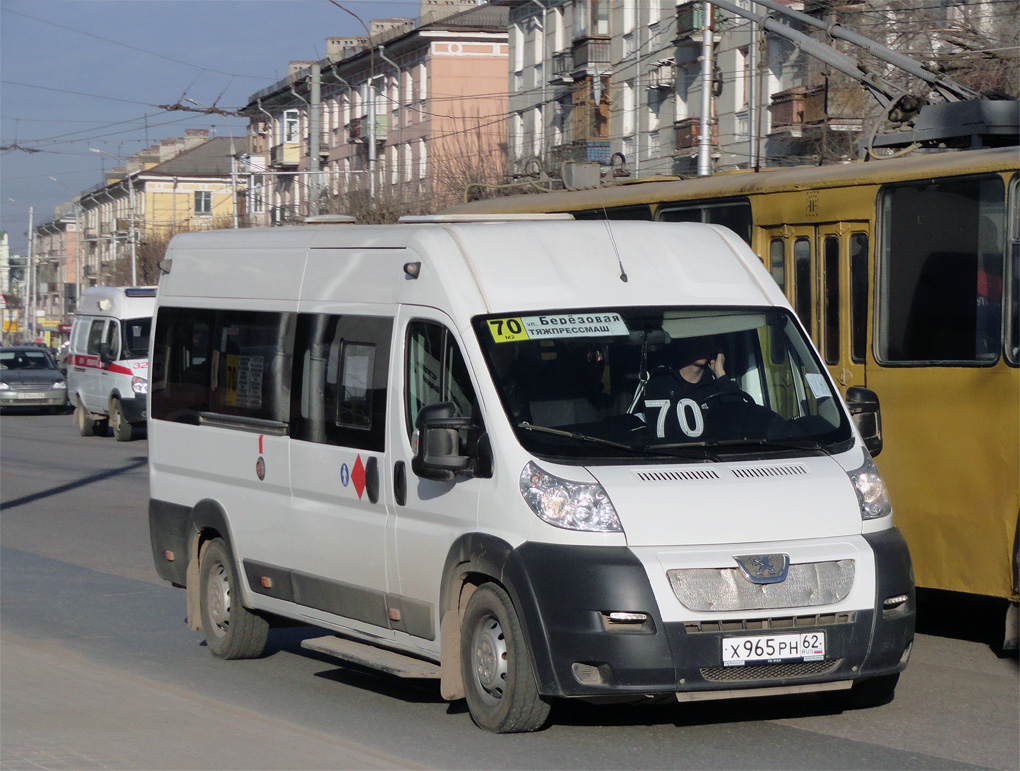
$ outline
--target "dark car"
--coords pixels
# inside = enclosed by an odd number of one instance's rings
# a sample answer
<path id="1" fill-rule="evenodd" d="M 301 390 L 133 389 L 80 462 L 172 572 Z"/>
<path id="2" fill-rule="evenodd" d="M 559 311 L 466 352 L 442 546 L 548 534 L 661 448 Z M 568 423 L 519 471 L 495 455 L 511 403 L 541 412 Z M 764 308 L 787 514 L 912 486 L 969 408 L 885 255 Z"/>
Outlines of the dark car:
<path id="1" fill-rule="evenodd" d="M 55 413 L 65 411 L 67 407 L 67 382 L 47 349 L 29 345 L 0 347 L 0 408 L 48 408 Z"/>

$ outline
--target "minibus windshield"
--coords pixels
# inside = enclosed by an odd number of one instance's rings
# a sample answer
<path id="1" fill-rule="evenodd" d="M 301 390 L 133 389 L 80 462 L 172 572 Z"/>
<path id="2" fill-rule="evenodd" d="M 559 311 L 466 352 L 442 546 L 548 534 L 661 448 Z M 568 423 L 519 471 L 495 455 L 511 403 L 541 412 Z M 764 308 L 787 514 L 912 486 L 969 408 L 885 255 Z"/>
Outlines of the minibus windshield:
<path id="1" fill-rule="evenodd" d="M 693 309 L 679 308 L 609 308 L 477 317 L 474 326 L 503 407 L 522 445 L 536 455 L 562 459 L 654 457 L 696 459 L 761 452 L 832 451 L 852 438 L 850 426 L 820 362 L 788 311 L 773 309 Z"/>

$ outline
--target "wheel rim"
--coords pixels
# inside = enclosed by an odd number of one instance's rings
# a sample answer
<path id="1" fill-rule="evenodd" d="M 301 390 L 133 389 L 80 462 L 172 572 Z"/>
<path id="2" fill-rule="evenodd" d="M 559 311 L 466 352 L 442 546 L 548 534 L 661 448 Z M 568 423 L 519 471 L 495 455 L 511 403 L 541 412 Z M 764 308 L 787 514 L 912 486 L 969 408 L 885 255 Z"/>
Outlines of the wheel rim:
<path id="1" fill-rule="evenodd" d="M 217 562 L 210 571 L 206 592 L 207 608 L 209 619 L 213 626 L 212 632 L 218 637 L 223 637 L 227 632 L 230 621 L 230 583 L 229 576 L 223 563 Z"/>
<path id="2" fill-rule="evenodd" d="M 506 685 L 508 669 L 508 660 L 505 636 L 498 620 L 493 615 L 486 615 L 479 623 L 474 633 L 472 644 L 472 670 L 483 698 L 491 704 L 497 704 L 502 698 Z"/>

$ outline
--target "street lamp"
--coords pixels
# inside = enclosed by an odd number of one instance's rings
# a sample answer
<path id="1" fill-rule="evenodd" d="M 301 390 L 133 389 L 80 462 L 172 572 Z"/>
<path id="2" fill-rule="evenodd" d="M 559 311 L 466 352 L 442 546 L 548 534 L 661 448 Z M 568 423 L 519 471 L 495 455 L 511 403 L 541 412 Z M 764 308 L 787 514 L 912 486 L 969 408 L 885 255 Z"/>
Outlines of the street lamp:
<path id="1" fill-rule="evenodd" d="M 234 139 L 231 126 L 222 113 L 213 108 L 203 104 L 190 97 L 184 97 L 184 101 L 188 102 L 218 115 L 223 120 L 228 132 L 230 140 L 230 168 L 231 178 L 232 222 L 233 229 L 238 229 L 237 198 L 236 161 L 236 153 Z"/>
<path id="2" fill-rule="evenodd" d="M 130 246 L 131 270 L 131 286 L 137 286 L 136 245 L 136 236 L 135 219 L 136 215 L 134 183 L 131 177 L 131 173 L 127 172 L 124 182 L 127 184 L 127 189 L 129 197 L 129 208 L 130 212 L 129 223 L 129 230 L 128 234 Z M 122 160 L 118 157 L 105 151 L 95 148 L 89 148 L 91 152 L 106 155 L 119 161 Z"/>

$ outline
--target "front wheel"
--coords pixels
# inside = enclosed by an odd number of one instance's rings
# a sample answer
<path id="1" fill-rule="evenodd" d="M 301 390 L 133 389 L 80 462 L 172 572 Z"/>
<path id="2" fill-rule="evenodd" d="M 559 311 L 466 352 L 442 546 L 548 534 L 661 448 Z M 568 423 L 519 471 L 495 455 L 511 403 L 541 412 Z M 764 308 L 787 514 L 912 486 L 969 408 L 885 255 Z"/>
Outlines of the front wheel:
<path id="1" fill-rule="evenodd" d="M 109 423 L 115 438 L 119 442 L 131 441 L 133 432 L 131 423 L 126 419 L 122 403 L 119 399 L 114 398 L 111 403 Z"/>
<path id="2" fill-rule="evenodd" d="M 461 646 L 462 672 L 467 703 L 472 720 L 481 728 L 497 733 L 529 732 L 542 728 L 548 717 L 551 707 L 539 695 L 535 676 L 521 626 L 509 597 L 503 589 L 493 584 L 485 584 L 475 590 L 468 603 L 462 623 Z"/>
<path id="3" fill-rule="evenodd" d="M 203 554 L 200 567 L 200 612 L 204 634 L 210 651 L 217 657 L 230 660 L 259 657 L 262 653 L 268 636 L 269 623 L 263 618 L 243 607 L 240 601 L 240 590 L 233 562 L 228 548 L 222 539 L 215 539 L 209 543 Z"/>

